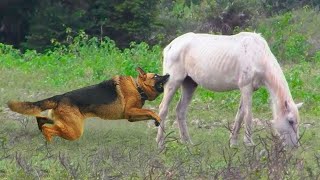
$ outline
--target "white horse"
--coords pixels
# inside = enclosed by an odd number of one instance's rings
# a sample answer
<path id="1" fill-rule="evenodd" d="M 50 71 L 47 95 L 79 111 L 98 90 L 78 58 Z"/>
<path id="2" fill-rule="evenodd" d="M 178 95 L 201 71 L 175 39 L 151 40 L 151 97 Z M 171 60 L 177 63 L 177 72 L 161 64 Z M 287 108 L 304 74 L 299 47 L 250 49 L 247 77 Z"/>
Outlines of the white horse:
<path id="1" fill-rule="evenodd" d="M 254 145 L 252 138 L 252 114 L 251 109 L 253 92 L 263 85 L 267 88 L 272 100 L 273 106 L 273 126 L 288 146 L 297 146 L 299 138 L 298 124 L 299 122 L 299 114 L 298 109 L 302 103 L 296 105 L 293 100 L 287 82 L 278 62 L 269 47 L 265 39 L 258 34 L 247 32 L 242 32 L 233 36 L 202 34 L 187 33 L 178 37 L 165 47 L 163 54 L 164 59 L 163 64 L 163 74 L 169 73 L 170 77 L 164 88 L 164 95 L 160 106 L 159 113 L 161 120 L 161 128 L 158 129 L 157 140 L 159 146 L 163 148 L 164 142 L 164 124 L 168 111 L 169 104 L 178 88 L 182 87 L 182 93 L 176 109 L 177 120 L 180 131 L 180 136 L 183 142 L 191 142 L 187 128 L 186 121 L 186 111 L 195 90 L 198 85 L 211 90 L 221 92 L 239 89 L 241 93 L 240 105 L 238 110 L 230 137 L 230 146 L 237 145 L 239 130 L 244 119 L 245 127 L 244 143 L 247 145 Z"/>

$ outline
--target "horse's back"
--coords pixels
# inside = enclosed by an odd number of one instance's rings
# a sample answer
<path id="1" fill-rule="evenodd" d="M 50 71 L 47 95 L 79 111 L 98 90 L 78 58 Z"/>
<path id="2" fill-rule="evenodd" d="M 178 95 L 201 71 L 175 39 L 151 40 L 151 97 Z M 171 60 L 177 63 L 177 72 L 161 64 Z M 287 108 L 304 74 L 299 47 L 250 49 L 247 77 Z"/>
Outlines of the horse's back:
<path id="1" fill-rule="evenodd" d="M 172 74 L 177 74 L 177 76 L 189 76 L 199 84 L 209 89 L 217 91 L 223 91 L 235 89 L 239 88 L 239 82 L 241 75 L 246 68 L 252 77 L 255 72 L 252 71 L 263 71 L 261 68 L 261 59 L 263 58 L 265 49 L 265 40 L 260 35 L 255 33 L 245 32 L 230 36 L 220 35 L 202 34 L 188 33 L 178 37 L 167 46 L 164 51 L 164 72 Z"/>
<path id="2" fill-rule="evenodd" d="M 175 61 L 188 57 L 185 55 L 196 56 L 197 62 L 200 59 L 207 59 L 204 61 L 209 62 L 215 60 L 220 55 L 224 54 L 230 57 L 239 57 L 250 54 L 255 53 L 263 53 L 257 51 L 264 51 L 266 48 L 266 42 L 263 37 L 260 36 L 260 34 L 249 32 L 242 32 L 235 35 L 219 35 L 196 33 L 187 33 L 180 36 L 174 39 L 170 44 L 166 46 L 163 52 L 165 62 L 169 57 L 170 61 Z"/>

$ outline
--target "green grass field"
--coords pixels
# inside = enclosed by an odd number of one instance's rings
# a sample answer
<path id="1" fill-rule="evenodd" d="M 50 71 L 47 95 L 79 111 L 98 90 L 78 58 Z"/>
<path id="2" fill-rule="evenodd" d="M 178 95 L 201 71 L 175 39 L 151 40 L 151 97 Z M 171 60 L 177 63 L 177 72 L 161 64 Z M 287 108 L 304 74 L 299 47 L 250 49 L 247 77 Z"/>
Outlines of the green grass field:
<path id="1" fill-rule="evenodd" d="M 7 101 L 13 99 L 33 101 L 95 83 L 119 74 L 136 76 L 135 67 L 140 66 L 149 71 L 161 73 L 161 47 L 150 47 L 146 44 L 134 44 L 128 49 L 122 51 L 116 48 L 112 42 L 107 41 L 98 46 L 94 42 L 76 46 L 62 47 L 44 54 L 39 54 L 33 51 L 28 51 L 23 54 L 7 46 L 2 45 L 0 49 L 0 124 L 0 179 L 181 179 L 318 179 L 320 174 L 320 143 L 318 130 L 320 125 L 320 63 L 315 61 L 304 61 L 296 63 L 291 62 L 281 64 L 287 79 L 293 96 L 296 102 L 305 102 L 300 112 L 301 119 L 300 130 L 302 136 L 300 148 L 296 150 L 282 149 L 279 145 L 277 138 L 273 136 L 267 124 L 272 117 L 267 90 L 262 88 L 254 94 L 253 111 L 254 118 L 259 118 L 254 127 L 254 139 L 257 146 L 249 148 L 240 143 L 239 149 L 230 149 L 228 144 L 229 130 L 235 116 L 239 100 L 239 92 L 235 91 L 223 93 L 215 93 L 199 88 L 196 93 L 189 108 L 188 119 L 189 128 L 193 143 L 191 146 L 179 143 L 179 132 L 174 124 L 175 114 L 174 109 L 179 97 L 179 92 L 175 97 L 167 119 L 166 130 L 166 149 L 162 151 L 158 149 L 155 141 L 157 129 L 146 122 L 130 123 L 125 120 L 109 121 L 98 119 L 87 119 L 85 131 L 81 139 L 72 142 L 59 138 L 54 138 L 53 142 L 46 143 L 36 124 L 35 118 L 24 116 L 11 112 L 6 105 Z M 155 101 L 147 102 L 145 106 L 157 112 L 162 96 Z"/>

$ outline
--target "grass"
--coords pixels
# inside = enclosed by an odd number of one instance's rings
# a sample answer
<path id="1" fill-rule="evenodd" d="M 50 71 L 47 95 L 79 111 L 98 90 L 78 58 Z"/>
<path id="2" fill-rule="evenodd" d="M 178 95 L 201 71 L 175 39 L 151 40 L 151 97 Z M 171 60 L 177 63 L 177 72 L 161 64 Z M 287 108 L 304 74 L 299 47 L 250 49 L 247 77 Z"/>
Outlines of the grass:
<path id="1" fill-rule="evenodd" d="M 77 179 L 111 178 L 116 179 L 147 179 L 168 178 L 205 179 L 214 177 L 219 178 L 264 178 L 278 175 L 283 178 L 308 177 L 318 177 L 320 172 L 318 159 L 320 146 L 317 130 L 319 126 L 319 84 L 313 82 L 318 81 L 319 63 L 302 63 L 283 66 L 295 100 L 304 101 L 305 105 L 301 111 L 302 123 L 301 131 L 304 132 L 302 139 L 303 147 L 296 152 L 286 153 L 282 160 L 286 160 L 285 165 L 279 162 L 275 165 L 276 161 L 272 156 L 260 156 L 259 154 L 265 147 L 269 147 L 268 151 L 273 152 L 276 146 L 274 142 L 268 139 L 271 135 L 268 130 L 256 125 L 254 137 L 257 145 L 254 149 L 247 149 L 241 144 L 237 150 L 229 149 L 228 144 L 229 130 L 225 127 L 233 122 L 240 95 L 237 91 L 225 93 L 215 93 L 199 88 L 189 108 L 188 121 L 190 132 L 194 145 L 179 144 L 179 132 L 172 124 L 175 117 L 175 112 L 171 110 L 168 118 L 167 131 L 167 147 L 165 151 L 158 151 L 155 141 L 156 133 L 156 128 L 147 128 L 146 122 L 130 123 L 124 120 L 116 121 L 106 121 L 98 119 L 87 120 L 85 131 L 80 140 L 72 142 L 57 138 L 51 143 L 47 144 L 37 128 L 35 118 L 22 116 L 9 112 L 5 104 L 9 99 L 32 100 L 39 99 L 80 87 L 79 83 L 87 86 L 99 80 L 89 81 L 88 77 L 84 76 L 71 77 L 74 73 L 63 72 L 67 81 L 57 85 L 52 83 L 51 78 L 56 78 L 44 68 L 38 67 L 32 70 L 7 67 L 2 67 L 0 71 L 1 80 L 0 81 L 1 102 L 0 117 L 1 126 L 0 135 L 0 177 L 11 179 L 27 178 L 54 179 L 68 178 Z M 254 116 L 264 120 L 270 119 L 271 115 L 265 90 L 262 89 L 255 93 L 254 102 Z M 288 172 L 278 172 L 270 173 L 270 167 L 277 165 L 282 167 Z M 147 102 L 146 107 L 156 110 L 161 98 L 153 102 Z M 176 95 L 170 109 L 174 108 L 179 96 Z M 193 120 L 199 120 L 199 124 L 193 124 Z M 111 72 L 116 71 L 107 66 Z"/>

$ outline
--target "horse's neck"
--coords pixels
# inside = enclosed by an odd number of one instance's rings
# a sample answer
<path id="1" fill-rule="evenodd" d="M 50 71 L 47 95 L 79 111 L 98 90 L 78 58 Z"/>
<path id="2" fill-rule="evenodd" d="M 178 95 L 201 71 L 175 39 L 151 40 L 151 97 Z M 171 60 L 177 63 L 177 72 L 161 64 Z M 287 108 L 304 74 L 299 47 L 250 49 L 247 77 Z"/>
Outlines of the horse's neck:
<path id="1" fill-rule="evenodd" d="M 274 58 L 274 61 L 271 61 L 266 67 L 265 80 L 265 84 L 270 94 L 272 100 L 273 106 L 273 112 L 274 118 L 278 118 L 276 117 L 280 115 L 278 114 L 284 112 L 285 105 L 285 101 L 289 102 L 293 101 L 292 98 L 289 88 L 288 84 L 282 71 L 280 66 L 276 60 Z"/>

